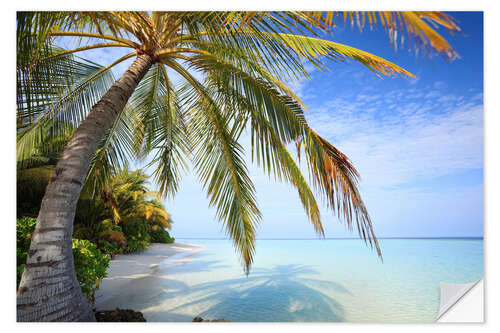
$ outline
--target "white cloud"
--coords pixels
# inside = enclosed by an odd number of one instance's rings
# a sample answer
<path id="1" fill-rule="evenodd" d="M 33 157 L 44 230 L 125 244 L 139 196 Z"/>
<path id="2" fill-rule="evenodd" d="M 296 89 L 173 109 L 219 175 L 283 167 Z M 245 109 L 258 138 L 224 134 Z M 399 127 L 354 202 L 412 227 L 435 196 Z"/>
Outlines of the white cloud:
<path id="1" fill-rule="evenodd" d="M 313 110 L 308 118 L 311 126 L 328 139 L 351 158 L 363 178 L 363 184 L 367 186 L 395 186 L 422 179 L 432 178 L 464 171 L 468 169 L 483 168 L 483 106 L 475 97 L 460 101 L 455 95 L 443 95 L 429 102 L 425 99 L 406 103 L 401 102 L 404 95 L 401 91 L 391 91 L 383 97 L 393 101 L 375 109 L 365 97 L 359 98 L 353 103 L 346 99 L 336 98 L 328 102 L 321 108 Z"/>
<path id="2" fill-rule="evenodd" d="M 436 81 L 433 85 L 434 88 L 437 89 L 444 89 L 446 87 L 446 83 L 442 81 Z"/>

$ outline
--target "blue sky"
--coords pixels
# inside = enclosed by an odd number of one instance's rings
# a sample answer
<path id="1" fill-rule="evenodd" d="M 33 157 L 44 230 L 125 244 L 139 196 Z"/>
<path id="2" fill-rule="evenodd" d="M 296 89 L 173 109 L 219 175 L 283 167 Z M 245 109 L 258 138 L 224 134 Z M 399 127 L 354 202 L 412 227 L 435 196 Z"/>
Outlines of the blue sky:
<path id="1" fill-rule="evenodd" d="M 329 63 L 330 72 L 311 71 L 312 81 L 293 82 L 289 84 L 304 102 L 309 111 L 306 115 L 311 127 L 350 157 L 362 177 L 361 192 L 371 216 L 377 237 L 438 237 L 483 236 L 483 13 L 459 12 L 451 14 L 457 18 L 462 32 L 451 36 L 445 31 L 441 31 L 462 57 L 448 64 L 439 55 L 431 59 L 408 53 L 404 47 L 395 52 L 382 28 L 361 32 L 349 27 L 334 30 L 333 35 L 324 37 L 373 53 L 394 62 L 418 76 L 417 80 L 398 78 L 379 78 L 363 66 L 353 62 L 345 64 Z M 278 183 L 264 175 L 256 166 L 249 165 L 252 179 L 256 185 L 258 202 L 263 218 L 258 230 L 258 238 L 315 238 L 315 234 L 304 213 L 297 195 L 289 185 Z M 221 223 L 214 219 L 215 210 L 209 208 L 205 193 L 194 174 L 187 174 L 181 183 L 178 196 L 164 203 L 174 219 L 173 234 L 176 238 L 190 237 L 225 237 Z M 322 214 L 326 237 L 356 237 L 356 233 L 349 233 L 335 216 L 324 207 Z M 117 49 L 88 51 L 80 55 L 104 65 L 108 64 L 126 52 Z M 119 76 L 131 62 L 126 62 L 114 70 Z"/>

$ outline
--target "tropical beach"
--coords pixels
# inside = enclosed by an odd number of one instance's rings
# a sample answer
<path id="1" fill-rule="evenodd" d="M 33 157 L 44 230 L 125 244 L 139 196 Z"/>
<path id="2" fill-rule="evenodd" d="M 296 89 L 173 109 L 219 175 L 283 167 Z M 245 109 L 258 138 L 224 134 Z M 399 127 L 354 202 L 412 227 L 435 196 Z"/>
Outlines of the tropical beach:
<path id="1" fill-rule="evenodd" d="M 136 304 L 132 308 L 136 309 L 139 303 L 144 302 L 141 298 L 150 296 L 158 291 L 159 285 L 156 280 L 169 277 L 159 275 L 160 270 L 166 267 L 172 267 L 185 264 L 193 259 L 190 257 L 201 251 L 204 246 L 188 243 L 162 244 L 157 243 L 150 246 L 146 251 L 137 254 L 119 255 L 111 261 L 107 273 L 107 278 L 102 280 L 100 290 L 104 290 L 107 292 L 98 292 L 96 296 L 99 308 L 108 309 L 125 306 L 132 301 Z M 132 293 L 124 292 L 125 291 L 133 291 Z"/>
<path id="2" fill-rule="evenodd" d="M 431 323 L 438 318 L 441 283 L 454 290 L 477 283 L 484 276 L 484 185 L 483 12 L 400 11 L 20 11 L 16 13 L 16 315 L 18 322 L 64 321 L 69 322 L 201 322 L 206 321 L 257 322 Z"/>
<path id="3" fill-rule="evenodd" d="M 252 271 L 247 278 L 241 271 L 240 265 L 233 254 L 230 242 L 223 240 L 199 240 L 197 244 L 180 242 L 175 244 L 155 244 L 143 253 L 117 256 L 110 264 L 107 277 L 103 281 L 96 297 L 96 309 L 127 308 L 142 312 L 146 321 L 173 322 L 191 322 L 196 316 L 208 320 L 223 319 L 238 322 L 435 322 L 439 306 L 439 283 L 445 281 L 452 283 L 470 283 L 483 277 L 483 239 L 381 239 L 385 255 L 384 265 L 374 263 L 362 244 L 352 240 L 262 240 L 257 242 L 260 250 Z M 354 268 L 352 262 L 358 263 Z"/>

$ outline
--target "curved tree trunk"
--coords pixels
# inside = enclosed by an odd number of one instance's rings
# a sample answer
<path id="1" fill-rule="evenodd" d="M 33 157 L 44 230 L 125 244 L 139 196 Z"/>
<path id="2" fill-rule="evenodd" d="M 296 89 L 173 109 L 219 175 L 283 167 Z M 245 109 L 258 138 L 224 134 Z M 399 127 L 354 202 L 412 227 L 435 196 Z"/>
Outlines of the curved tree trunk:
<path id="1" fill-rule="evenodd" d="M 138 55 L 131 66 L 111 87 L 97 104 L 93 107 L 88 116 L 80 125 L 67 145 L 53 173 L 43 198 L 25 267 L 17 294 L 17 321 L 95 321 L 95 317 L 89 304 L 82 294 L 77 280 L 73 262 L 72 243 L 73 222 L 78 199 L 94 154 L 101 140 L 127 102 L 137 85 L 154 62 L 152 57 L 146 54 Z"/>

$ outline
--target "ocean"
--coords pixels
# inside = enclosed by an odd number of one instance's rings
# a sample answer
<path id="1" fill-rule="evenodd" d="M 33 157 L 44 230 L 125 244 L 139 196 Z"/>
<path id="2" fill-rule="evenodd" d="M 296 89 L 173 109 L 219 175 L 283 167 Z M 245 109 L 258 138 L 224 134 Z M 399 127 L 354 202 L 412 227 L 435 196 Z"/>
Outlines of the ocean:
<path id="1" fill-rule="evenodd" d="M 143 312 L 148 321 L 191 321 L 196 315 L 206 319 L 223 318 L 237 322 L 434 322 L 439 308 L 440 282 L 455 283 L 467 283 L 477 281 L 483 277 L 483 239 L 379 239 L 383 256 L 383 263 L 377 256 L 376 252 L 357 239 L 297 240 L 257 240 L 255 260 L 249 275 L 245 275 L 239 258 L 229 240 L 215 240 L 177 239 L 181 242 L 203 244 L 204 250 L 188 258 L 186 263 L 168 259 L 158 266 L 154 274 L 158 277 L 147 291 L 142 288 L 140 296 L 125 305 Z"/>

